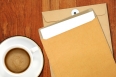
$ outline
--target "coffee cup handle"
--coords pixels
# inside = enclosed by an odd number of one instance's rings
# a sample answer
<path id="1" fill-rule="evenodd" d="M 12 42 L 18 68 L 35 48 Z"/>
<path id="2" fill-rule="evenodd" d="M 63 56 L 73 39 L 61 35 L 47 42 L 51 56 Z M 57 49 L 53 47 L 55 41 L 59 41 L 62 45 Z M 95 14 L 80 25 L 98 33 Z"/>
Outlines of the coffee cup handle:
<path id="1" fill-rule="evenodd" d="M 33 53 L 37 51 L 38 50 L 40 49 L 38 47 L 34 47 L 32 48 L 31 49 L 32 54 Z"/>

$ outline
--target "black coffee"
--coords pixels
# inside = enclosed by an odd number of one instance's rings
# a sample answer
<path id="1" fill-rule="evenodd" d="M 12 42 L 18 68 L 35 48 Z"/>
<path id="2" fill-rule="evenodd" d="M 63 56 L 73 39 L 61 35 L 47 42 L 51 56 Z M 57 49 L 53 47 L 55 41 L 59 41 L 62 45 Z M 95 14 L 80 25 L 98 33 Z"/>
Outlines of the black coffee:
<path id="1" fill-rule="evenodd" d="M 13 48 L 15 49 L 11 49 L 6 55 L 5 58 L 4 62 L 5 60 L 5 64 L 8 70 L 14 73 L 22 73 L 23 72 L 29 67 L 30 63 L 30 57 L 28 53 L 26 53 L 28 52 L 23 49 L 19 48 Z"/>

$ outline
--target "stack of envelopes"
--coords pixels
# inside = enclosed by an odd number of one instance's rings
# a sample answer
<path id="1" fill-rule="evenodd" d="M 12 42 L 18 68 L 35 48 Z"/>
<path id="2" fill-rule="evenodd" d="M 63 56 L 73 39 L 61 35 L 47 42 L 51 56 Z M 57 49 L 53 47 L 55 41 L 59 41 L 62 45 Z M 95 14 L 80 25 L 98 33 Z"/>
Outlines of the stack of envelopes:
<path id="1" fill-rule="evenodd" d="M 52 73 L 52 77 L 116 77 L 116 67 L 115 62 L 112 55 L 112 47 L 110 34 L 108 18 L 107 9 L 106 4 L 96 4 L 98 5 L 94 5 L 79 7 L 72 8 L 59 10 L 44 12 L 43 13 L 43 22 L 45 27 L 39 29 L 40 37 L 44 48 L 49 60 Z M 78 11 L 81 13 L 75 14 L 76 11 L 72 11 L 74 9 L 80 10 Z M 74 12 L 74 15 L 72 16 L 71 17 L 72 12 Z"/>

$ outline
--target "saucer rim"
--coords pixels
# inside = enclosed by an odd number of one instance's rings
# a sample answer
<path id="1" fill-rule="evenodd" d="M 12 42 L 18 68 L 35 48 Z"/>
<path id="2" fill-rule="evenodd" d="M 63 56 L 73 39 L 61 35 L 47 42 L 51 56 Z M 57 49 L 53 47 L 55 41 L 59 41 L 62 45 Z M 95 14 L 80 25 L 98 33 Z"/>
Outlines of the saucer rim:
<path id="1" fill-rule="evenodd" d="M 8 42 L 9 40 L 13 39 L 17 40 L 15 39 L 20 38 L 22 39 L 20 40 L 25 39 L 28 41 L 30 41 L 30 43 L 32 43 L 36 45 L 39 49 L 39 52 L 42 54 L 40 54 L 42 57 L 41 63 L 41 67 L 39 68 L 41 68 L 37 75 L 38 76 L 34 76 L 36 77 L 40 76 L 41 73 L 43 69 L 44 65 L 44 56 L 42 52 L 42 49 L 40 47 L 35 41 L 28 37 L 24 36 L 12 36 L 8 38 L 7 38 L 0 43 L 0 47 L 3 43 L 4 45 L 4 42 Z M 5 71 L 4 70 L 4 72 L 5 72 Z M 18 76 L 17 75 L 17 77 L 18 77 Z"/>

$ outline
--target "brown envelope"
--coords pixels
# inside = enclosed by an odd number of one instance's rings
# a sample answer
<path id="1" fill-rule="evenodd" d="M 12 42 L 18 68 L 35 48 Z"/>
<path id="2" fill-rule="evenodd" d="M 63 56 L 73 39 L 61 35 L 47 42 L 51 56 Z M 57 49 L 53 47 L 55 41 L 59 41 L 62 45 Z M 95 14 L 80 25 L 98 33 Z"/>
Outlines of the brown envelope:
<path id="1" fill-rule="evenodd" d="M 56 26 L 56 24 L 40 29 L 40 34 L 42 43 L 49 59 L 55 77 L 116 77 L 116 71 L 115 62 L 110 51 L 111 51 L 109 47 L 103 32 L 97 17 L 95 17 L 92 21 L 85 23 L 79 26 L 59 34 L 55 31 L 62 31 L 62 29 L 61 27 L 57 28 L 54 30 L 54 26 Z M 78 18 L 86 13 L 92 12 L 92 10 L 89 10 L 78 14 L 71 18 L 66 20 L 67 21 L 72 19 L 76 17 L 75 16 Z M 64 21 L 57 23 L 57 27 L 62 25 L 62 26 L 66 28 L 74 25 L 69 24 L 60 24 L 63 22 L 63 23 L 66 21 Z M 54 36 L 54 33 L 56 33 L 58 34 Z M 84 18 L 82 21 L 85 20 Z M 79 24 L 81 22 L 80 20 Z M 52 37 L 49 36 L 53 35 L 52 36 Z M 90 18 L 85 18 L 88 19 Z M 45 34 L 45 38 L 44 36 Z M 78 21 L 77 22 L 78 24 Z M 58 29 L 60 30 L 57 30 Z"/>
<path id="2" fill-rule="evenodd" d="M 80 11 L 78 12 L 81 12 L 90 8 L 92 8 L 95 12 L 97 15 L 103 30 L 107 40 L 110 47 L 111 51 L 113 51 L 112 48 L 111 38 L 110 33 L 109 23 L 108 19 L 107 8 L 106 3 L 102 3 L 104 4 L 100 4 L 85 6 L 77 7 L 65 9 L 56 10 L 44 12 L 42 12 L 43 20 L 44 27 L 45 26 L 52 24 L 61 20 L 70 16 L 71 16 L 71 13 L 73 9 L 76 9 Z"/>

